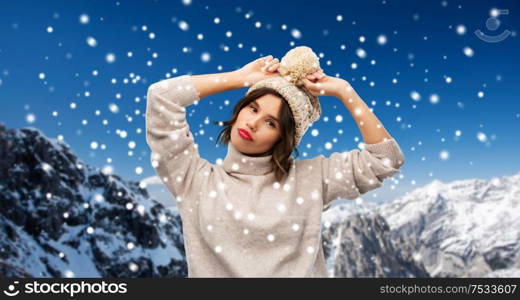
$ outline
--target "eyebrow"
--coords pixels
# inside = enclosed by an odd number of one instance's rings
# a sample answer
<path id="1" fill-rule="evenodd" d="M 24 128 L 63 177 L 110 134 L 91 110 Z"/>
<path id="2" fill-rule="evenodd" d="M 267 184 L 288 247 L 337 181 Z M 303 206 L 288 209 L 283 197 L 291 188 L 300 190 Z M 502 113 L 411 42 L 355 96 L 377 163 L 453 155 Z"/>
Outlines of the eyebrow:
<path id="1" fill-rule="evenodd" d="M 279 124 L 280 124 L 279 120 L 277 118 L 270 114 L 267 115 L 272 118 Z M 261 107 L 256 100 L 253 100 L 252 103 L 253 103 L 259 107 L 260 109 Z"/>

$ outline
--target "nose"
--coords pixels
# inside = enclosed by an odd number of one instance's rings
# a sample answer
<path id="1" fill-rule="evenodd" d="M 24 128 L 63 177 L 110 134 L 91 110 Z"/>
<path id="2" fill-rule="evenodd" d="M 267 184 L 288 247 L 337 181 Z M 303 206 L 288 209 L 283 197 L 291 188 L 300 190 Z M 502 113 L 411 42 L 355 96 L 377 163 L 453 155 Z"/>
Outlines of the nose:
<path id="1" fill-rule="evenodd" d="M 246 123 L 247 127 L 252 131 L 256 131 L 258 120 L 259 122 L 260 118 L 253 118 L 249 119 Z"/>
<path id="2" fill-rule="evenodd" d="M 246 123 L 247 127 L 250 131 L 254 132 L 256 127 L 257 126 L 253 126 L 250 124 L 254 124 L 253 123 L 249 121 L 247 122 Z"/>

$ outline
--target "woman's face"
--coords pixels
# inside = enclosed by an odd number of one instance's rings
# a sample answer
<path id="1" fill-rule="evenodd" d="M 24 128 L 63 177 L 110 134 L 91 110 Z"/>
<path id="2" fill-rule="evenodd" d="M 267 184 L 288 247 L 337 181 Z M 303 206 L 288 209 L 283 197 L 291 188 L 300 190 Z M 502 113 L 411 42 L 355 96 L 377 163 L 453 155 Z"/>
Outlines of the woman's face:
<path id="1" fill-rule="evenodd" d="M 279 139 L 281 135 L 280 112 L 283 100 L 272 94 L 266 94 L 251 102 L 240 111 L 236 121 L 232 126 L 231 141 L 236 149 L 244 154 L 253 156 L 263 154 L 269 151 Z M 243 137 L 240 133 L 240 129 L 246 131 L 252 139 L 252 140 Z"/>

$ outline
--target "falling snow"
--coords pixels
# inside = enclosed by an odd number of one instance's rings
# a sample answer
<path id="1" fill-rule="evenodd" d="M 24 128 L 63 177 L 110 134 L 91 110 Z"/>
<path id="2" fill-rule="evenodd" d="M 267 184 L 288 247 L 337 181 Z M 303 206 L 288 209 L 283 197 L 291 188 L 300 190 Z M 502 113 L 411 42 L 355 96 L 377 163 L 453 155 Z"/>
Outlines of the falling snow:
<path id="1" fill-rule="evenodd" d="M 466 32 L 466 27 L 463 25 L 461 24 L 457 26 L 456 29 L 457 34 L 462 35 L 464 35 Z"/>
<path id="2" fill-rule="evenodd" d="M 472 57 L 474 56 L 474 52 L 472 48 L 468 47 L 464 47 L 463 49 L 463 53 L 468 57 Z"/>
<path id="3" fill-rule="evenodd" d="M 79 17 L 79 22 L 84 25 L 88 24 L 90 22 L 90 18 L 89 15 L 85 14 L 81 14 Z"/>
<path id="4" fill-rule="evenodd" d="M 245 28 L 262 37 L 283 35 L 279 41 L 284 48 L 305 44 L 312 46 L 311 29 L 289 19 L 277 22 L 268 15 L 259 15 L 252 11 L 239 11 L 242 22 L 232 21 L 231 17 L 215 12 L 205 20 L 210 28 L 199 26 L 199 20 L 174 14 L 168 17 L 169 27 L 159 27 L 155 22 L 136 24 L 121 29 L 120 36 L 136 42 L 120 47 L 114 45 L 101 29 L 108 26 L 107 17 L 85 11 L 74 14 L 69 24 L 63 24 L 61 19 L 37 23 L 37 31 L 56 47 L 54 52 L 40 55 L 42 60 L 54 63 L 60 59 L 74 65 L 94 55 L 87 68 L 59 75 L 52 67 L 39 66 L 29 74 L 44 91 L 60 93 L 65 89 L 59 85 L 77 85 L 73 93 L 64 94 L 62 104 L 55 104 L 63 95 L 46 99 L 49 110 L 43 113 L 27 107 L 19 117 L 26 124 L 39 126 L 50 122 L 59 130 L 71 128 L 72 132 L 60 132 L 59 140 L 78 138 L 92 157 L 102 159 L 100 166 L 104 174 L 112 174 L 122 159 L 110 152 L 120 145 L 124 150 L 123 155 L 132 161 L 126 173 L 139 177 L 149 176 L 159 164 L 158 160 L 146 161 L 150 154 L 145 142 L 146 87 L 152 82 L 192 72 L 199 73 L 203 67 L 208 72 L 230 71 L 249 59 L 273 53 L 280 55 L 283 51 L 271 44 L 258 42 L 242 33 Z M 496 102 L 495 89 L 500 90 L 500 83 L 511 79 L 500 69 L 486 77 L 477 73 L 470 76 L 480 79 L 459 94 L 449 89 L 459 89 L 468 78 L 463 78 L 454 66 L 460 61 L 462 70 L 468 64 L 480 62 L 483 45 L 477 44 L 469 22 L 461 17 L 447 18 L 442 25 L 447 36 L 458 42 L 446 45 L 440 51 L 424 52 L 418 47 L 405 47 L 408 37 L 399 22 L 370 31 L 363 29 L 360 21 L 338 12 L 327 15 L 327 21 L 313 24 L 331 47 L 314 46 L 320 58 L 320 65 L 330 75 L 348 80 L 379 118 L 388 122 L 387 128 L 394 128 L 395 134 L 410 137 L 403 149 L 417 152 L 417 164 L 438 155 L 440 161 L 459 159 L 456 151 L 444 145 L 429 156 L 423 153 L 435 143 L 421 146 L 415 139 L 422 135 L 431 135 L 432 127 L 423 126 L 420 109 L 455 109 L 453 117 L 464 113 L 472 105 L 482 105 Z M 361 142 L 357 126 L 367 123 L 350 123 L 351 116 L 342 103 L 323 97 L 321 101 L 323 113 L 319 121 L 314 124 L 299 149 L 305 151 L 303 157 L 312 157 L 322 151 L 342 151 Z M 199 151 L 208 153 L 206 143 L 215 141 L 216 133 L 211 122 L 229 112 L 238 99 L 229 97 L 214 98 L 186 108 L 192 134 L 205 145 Z M 476 130 L 458 125 L 439 134 L 439 142 L 474 140 L 487 144 L 497 136 L 487 127 L 480 127 Z M 428 18 L 425 11 L 407 12 L 406 18 L 412 21 L 418 33 L 416 44 L 433 49 L 432 44 L 441 42 L 433 33 L 422 27 Z M 238 211 L 231 202 L 224 206 L 237 219 L 255 220 L 254 214 Z M 12 83 L 10 69 L 7 65 L 0 70 L 0 90 Z M 298 205 L 319 198 L 319 192 L 303 195 L 291 200 Z M 275 182 L 272 188 L 278 192 L 289 192 L 297 189 L 296 185 Z M 201 13 L 195 1 L 181 0 L 181 8 Z M 68 39 L 63 35 L 68 26 L 78 29 L 77 41 Z M 275 205 L 279 213 L 286 213 L 290 205 L 285 202 Z M 212 189 L 206 197 L 218 198 L 223 188 L 218 191 Z M 12 30 L 21 30 L 23 23 L 17 21 L 11 24 Z M 485 13 L 500 18 L 500 10 L 492 9 Z M 338 172 L 332 176 L 338 180 L 345 179 L 346 174 Z M 98 87 L 109 84 L 111 90 L 105 93 Z M 354 116 L 361 116 L 363 110 L 353 107 Z M 436 4 L 449 9 L 448 1 L 441 1 Z M 230 167 L 237 172 L 242 164 L 236 163 Z M 215 164 L 220 165 L 223 159 L 212 157 Z M 138 266 L 130 262 L 128 268 L 137 270 Z M 413 134 L 417 127 L 425 131 L 420 134 Z M 516 111 L 511 115 L 518 121 L 520 114 Z M 348 38 L 342 35 L 346 30 L 353 34 Z M 101 202 L 103 198 L 99 194 L 94 200 Z M 418 112 L 412 118 L 407 111 Z M 80 50 L 73 51 L 76 41 Z M 68 76 L 70 81 L 63 81 L 62 76 Z M 219 252 L 223 249 L 218 246 L 214 251 Z"/>
<path id="5" fill-rule="evenodd" d="M 180 21 L 178 24 L 179 28 L 184 31 L 186 31 L 190 28 L 189 27 L 188 23 L 184 21 Z"/>
<path id="6" fill-rule="evenodd" d="M 92 47 L 96 47 L 97 45 L 97 41 L 94 37 L 88 36 L 90 37 L 87 37 L 86 41 L 89 46 Z"/>
<path id="7" fill-rule="evenodd" d="M 293 38 L 297 39 L 301 39 L 302 37 L 302 33 L 297 29 L 293 29 L 292 31 L 291 29 L 291 34 Z"/>
<path id="8" fill-rule="evenodd" d="M 106 54 L 105 59 L 107 63 L 114 63 L 116 59 L 116 58 L 115 54 L 111 53 L 107 53 L 109 54 Z"/>
<path id="9" fill-rule="evenodd" d="M 379 35 L 377 38 L 377 40 L 378 44 L 383 45 L 385 45 L 387 42 L 387 37 L 384 35 Z"/>

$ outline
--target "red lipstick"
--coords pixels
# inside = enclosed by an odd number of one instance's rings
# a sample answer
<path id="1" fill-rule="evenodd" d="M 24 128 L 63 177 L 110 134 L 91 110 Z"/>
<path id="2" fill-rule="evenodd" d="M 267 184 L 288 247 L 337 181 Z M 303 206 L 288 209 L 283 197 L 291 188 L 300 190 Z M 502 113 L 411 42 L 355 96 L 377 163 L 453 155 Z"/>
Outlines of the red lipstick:
<path id="1" fill-rule="evenodd" d="M 254 141 L 253 140 L 250 133 L 246 130 L 241 128 L 238 129 L 238 134 L 243 138 L 250 141 Z"/>

